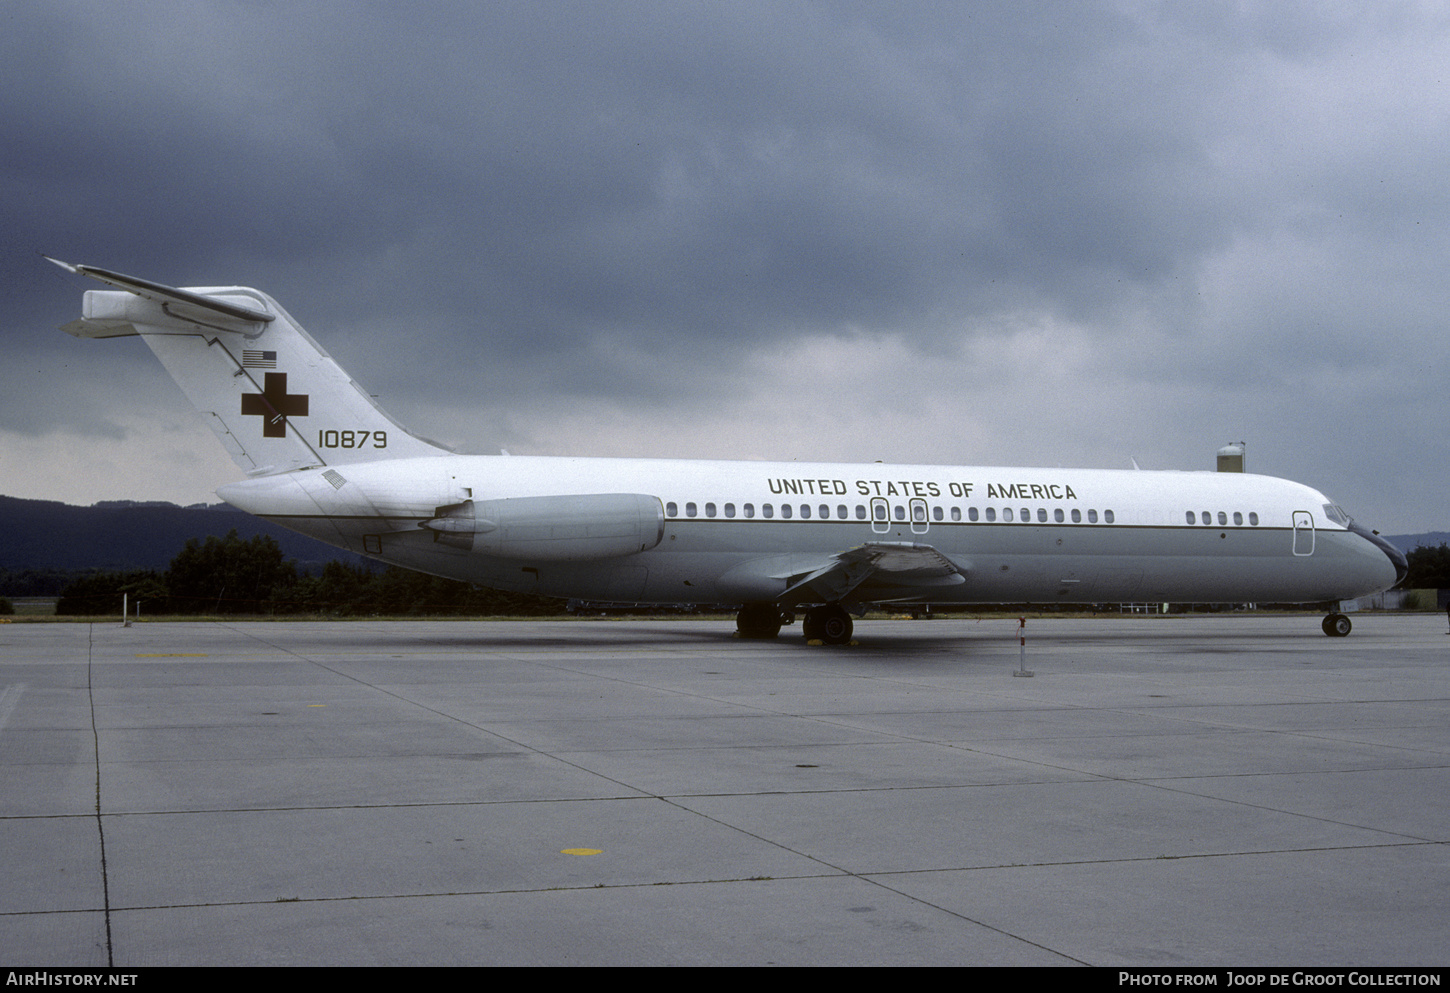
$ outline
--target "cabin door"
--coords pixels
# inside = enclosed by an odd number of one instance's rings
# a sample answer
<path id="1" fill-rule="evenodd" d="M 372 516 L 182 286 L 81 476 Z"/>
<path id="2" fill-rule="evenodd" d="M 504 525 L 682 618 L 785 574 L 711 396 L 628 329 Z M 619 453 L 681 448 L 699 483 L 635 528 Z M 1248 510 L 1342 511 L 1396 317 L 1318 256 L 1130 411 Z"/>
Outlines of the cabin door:
<path id="1" fill-rule="evenodd" d="M 1307 556 L 1313 554 L 1315 541 L 1313 515 L 1308 511 L 1294 511 L 1293 516 L 1293 554 L 1297 556 Z"/>

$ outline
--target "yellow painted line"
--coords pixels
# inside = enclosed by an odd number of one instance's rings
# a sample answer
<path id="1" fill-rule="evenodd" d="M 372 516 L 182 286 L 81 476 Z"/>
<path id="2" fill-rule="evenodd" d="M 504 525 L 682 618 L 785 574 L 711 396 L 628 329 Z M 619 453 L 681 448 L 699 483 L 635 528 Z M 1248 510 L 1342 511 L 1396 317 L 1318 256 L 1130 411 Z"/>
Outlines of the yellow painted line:
<path id="1" fill-rule="evenodd" d="M 306 706 L 310 708 L 321 708 L 327 706 L 322 704 L 311 704 Z"/>
<path id="2" fill-rule="evenodd" d="M 137 653 L 134 657 L 141 658 L 178 657 L 207 657 L 207 653 Z"/>
<path id="3" fill-rule="evenodd" d="M 569 848 L 561 851 L 561 854 L 584 856 L 600 854 L 603 850 L 588 848 Z"/>

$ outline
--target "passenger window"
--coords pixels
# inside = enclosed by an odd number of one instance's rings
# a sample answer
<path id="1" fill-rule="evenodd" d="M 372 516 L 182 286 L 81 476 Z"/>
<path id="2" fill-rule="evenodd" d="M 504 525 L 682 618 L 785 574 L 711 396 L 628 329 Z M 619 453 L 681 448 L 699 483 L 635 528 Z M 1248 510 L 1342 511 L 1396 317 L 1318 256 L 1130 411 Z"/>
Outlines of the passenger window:
<path id="1" fill-rule="evenodd" d="M 1227 515 L 1224 511 L 1220 511 L 1217 516 L 1219 525 L 1222 526 L 1227 524 Z"/>
<path id="2" fill-rule="evenodd" d="M 726 503 L 724 506 L 724 513 L 726 518 L 734 518 L 736 511 L 735 505 L 732 503 Z"/>
<path id="3" fill-rule="evenodd" d="M 864 520 L 867 518 L 866 509 L 864 505 L 857 504 L 855 510 L 855 515 L 858 520 Z"/>
<path id="4" fill-rule="evenodd" d="M 1021 508 L 1020 521 L 1026 523 L 1031 521 L 1030 508 Z"/>
<path id="5" fill-rule="evenodd" d="M 987 522 L 994 522 L 996 519 L 996 513 L 995 508 L 991 507 L 985 508 L 985 518 Z"/>
<path id="6" fill-rule="evenodd" d="M 678 505 L 672 501 L 667 503 L 665 508 L 666 516 L 673 518 L 678 516 Z"/>
<path id="7" fill-rule="evenodd" d="M 1110 509 L 1104 511 L 1103 519 L 1105 523 L 1111 524 L 1115 522 L 1114 512 Z"/>
<path id="8" fill-rule="evenodd" d="M 939 521 L 945 520 L 944 519 L 943 509 L 939 506 L 934 506 L 932 509 L 932 515 L 934 520 Z"/>
<path id="9" fill-rule="evenodd" d="M 1074 508 L 1071 512 L 1071 519 L 1073 523 L 1080 523 L 1082 519 L 1081 513 L 1079 509 Z"/>
<path id="10" fill-rule="evenodd" d="M 973 522 L 978 521 L 978 510 L 975 506 L 968 508 L 968 519 Z"/>
<path id="11" fill-rule="evenodd" d="M 829 519 L 830 515 L 830 510 L 828 505 L 821 504 L 818 509 L 820 519 Z M 843 512 L 842 516 L 844 516 Z"/>
<path id="12" fill-rule="evenodd" d="M 885 503 L 873 503 L 874 518 L 879 521 L 883 521 L 887 520 L 887 511 Z"/>
<path id="13" fill-rule="evenodd" d="M 952 506 L 950 514 L 952 521 L 961 521 L 962 517 L 961 512 L 961 508 L 956 506 Z"/>
<path id="14" fill-rule="evenodd" d="M 1250 512 L 1248 516 L 1249 522 L 1251 526 L 1257 526 L 1259 523 L 1259 518 L 1256 512 Z"/>
<path id="15" fill-rule="evenodd" d="M 743 506 L 743 516 L 746 518 L 753 518 L 755 515 L 755 509 L 753 504 L 749 503 L 745 503 Z"/>
<path id="16" fill-rule="evenodd" d="M 1048 516 L 1046 508 L 1038 508 L 1037 514 L 1037 518 L 1040 523 L 1046 523 L 1048 519 Z"/>
<path id="17" fill-rule="evenodd" d="M 893 508 L 894 516 L 897 521 L 902 521 L 906 520 L 906 509 L 902 506 L 899 505 Z"/>
<path id="18" fill-rule="evenodd" d="M 1054 510 L 1054 518 L 1055 522 L 1060 523 L 1064 522 L 1064 513 L 1062 509 L 1058 508 Z"/>
<path id="19" fill-rule="evenodd" d="M 1190 510 L 1186 512 L 1186 522 L 1191 525 L 1196 524 L 1196 513 Z"/>
<path id="20" fill-rule="evenodd" d="M 844 520 L 848 519 L 848 509 L 846 505 L 838 505 L 837 510 L 837 519 Z"/>
<path id="21" fill-rule="evenodd" d="M 1241 512 L 1233 512 L 1233 523 L 1237 526 L 1241 526 L 1243 523 L 1243 518 Z"/>
<path id="22" fill-rule="evenodd" d="M 1002 520 L 1005 522 L 1012 522 L 1014 518 L 1012 508 L 1008 507 L 1009 508 L 1003 508 L 1002 515 Z"/>
<path id="23" fill-rule="evenodd" d="M 705 506 L 705 516 L 712 518 L 716 516 L 717 509 L 715 504 L 711 502 L 707 502 Z"/>
<path id="24" fill-rule="evenodd" d="M 693 518 L 697 516 L 697 505 L 693 502 L 687 502 L 686 507 L 686 517 Z"/>
<path id="25" fill-rule="evenodd" d="M 774 517 L 774 510 L 772 504 L 767 503 L 762 505 L 762 517 L 769 519 Z"/>

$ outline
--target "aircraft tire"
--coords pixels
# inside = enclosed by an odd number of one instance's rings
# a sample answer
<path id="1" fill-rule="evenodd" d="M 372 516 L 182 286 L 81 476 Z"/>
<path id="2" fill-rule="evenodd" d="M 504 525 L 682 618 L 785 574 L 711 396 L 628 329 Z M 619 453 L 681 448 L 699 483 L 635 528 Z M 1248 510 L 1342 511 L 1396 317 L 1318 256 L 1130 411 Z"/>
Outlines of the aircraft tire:
<path id="1" fill-rule="evenodd" d="M 779 608 L 770 603 L 754 603 L 744 605 L 737 615 L 737 633 L 741 638 L 760 639 L 772 639 L 778 636 L 781 626 L 781 616 Z"/>
<path id="2" fill-rule="evenodd" d="M 1321 625 L 1325 634 L 1332 637 L 1344 637 L 1351 633 L 1352 627 L 1352 622 L 1346 615 L 1336 613 L 1326 616 Z"/>
<path id="3" fill-rule="evenodd" d="M 837 645 L 850 644 L 853 628 L 853 623 L 847 611 L 838 604 L 828 604 L 808 609 L 802 620 L 802 633 L 807 641 L 819 641 L 825 644 Z"/>
<path id="4" fill-rule="evenodd" d="M 820 608 L 816 621 L 817 637 L 824 643 L 832 645 L 844 645 L 850 643 L 853 631 L 853 622 L 847 611 L 838 604 L 829 604 Z"/>
<path id="5" fill-rule="evenodd" d="M 850 643 L 853 632 L 853 622 L 843 609 L 838 615 L 829 618 L 823 623 L 822 639 L 825 643 L 833 645 L 844 645 Z"/>

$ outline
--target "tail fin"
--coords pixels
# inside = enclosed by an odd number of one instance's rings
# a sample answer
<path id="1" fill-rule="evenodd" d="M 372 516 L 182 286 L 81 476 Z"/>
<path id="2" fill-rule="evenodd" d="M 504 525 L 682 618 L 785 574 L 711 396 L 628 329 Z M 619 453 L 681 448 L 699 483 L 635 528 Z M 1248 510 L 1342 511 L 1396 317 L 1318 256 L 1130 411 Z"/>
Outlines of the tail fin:
<path id="1" fill-rule="evenodd" d="M 235 462 L 250 475 L 264 475 L 302 467 L 446 454 L 448 449 L 414 435 L 388 416 L 272 298 L 254 289 L 239 287 L 199 287 L 177 289 L 92 267 L 49 260 L 64 268 L 118 288 L 85 292 L 82 318 L 61 328 L 77 337 L 100 338 L 140 335 L 215 432 Z"/>

